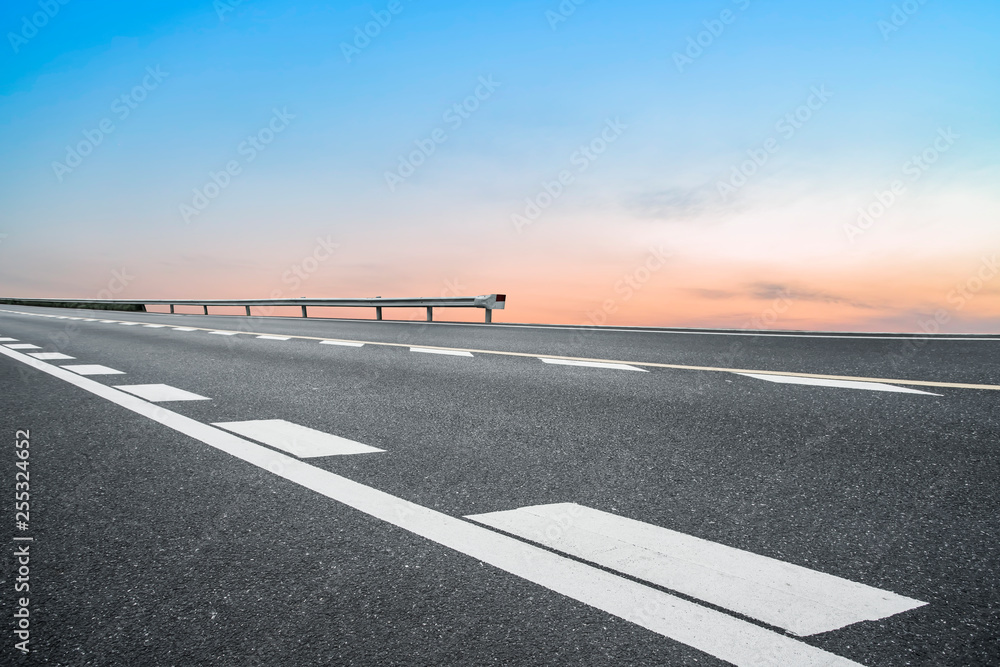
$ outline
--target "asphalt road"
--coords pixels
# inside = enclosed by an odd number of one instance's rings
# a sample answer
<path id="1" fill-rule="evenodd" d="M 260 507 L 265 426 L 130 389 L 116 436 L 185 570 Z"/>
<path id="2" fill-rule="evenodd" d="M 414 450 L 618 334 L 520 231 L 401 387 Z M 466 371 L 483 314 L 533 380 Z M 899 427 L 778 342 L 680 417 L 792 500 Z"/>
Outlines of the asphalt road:
<path id="1" fill-rule="evenodd" d="M 4 611 L 18 608 L 16 549 L 30 544 L 30 654 L 17 650 L 16 620 L 8 616 L 4 664 L 113 665 L 672 665 L 761 664 L 988 665 L 1000 663 L 1000 503 L 996 491 L 1000 470 L 1000 337 L 751 336 L 720 332 L 615 330 L 115 313 L 3 306 L 0 315 L 0 364 L 0 431 L 5 435 L 5 492 L 14 494 L 17 430 L 30 431 L 30 522 L 17 530 L 12 499 L 7 502 L 8 541 L 1 584 Z M 566 502 L 726 546 L 747 580 L 767 583 L 746 551 L 913 601 L 914 608 L 816 633 L 799 634 L 711 596 L 692 579 L 665 584 L 601 561 L 601 547 L 553 545 L 465 517 Z M 254 438 L 207 424 L 279 419 L 385 451 L 298 459 Z M 203 400 L 146 401 L 110 387 L 154 384 L 192 392 Z M 634 370 L 553 363 L 567 358 L 634 364 Z M 119 374 L 79 375 L 60 366 L 103 365 Z M 531 544 L 534 556 L 506 561 L 505 550 Z M 772 642 L 803 654 L 794 661 L 771 651 Z M 852 600 L 840 594 L 830 603 L 853 614 Z M 56 351 L 73 359 L 40 359 L 29 355 Z M 764 644 L 739 644 L 744 630 Z M 362 346 L 323 344 L 321 340 L 365 342 Z M 708 558 L 697 544 L 688 559 Z"/>

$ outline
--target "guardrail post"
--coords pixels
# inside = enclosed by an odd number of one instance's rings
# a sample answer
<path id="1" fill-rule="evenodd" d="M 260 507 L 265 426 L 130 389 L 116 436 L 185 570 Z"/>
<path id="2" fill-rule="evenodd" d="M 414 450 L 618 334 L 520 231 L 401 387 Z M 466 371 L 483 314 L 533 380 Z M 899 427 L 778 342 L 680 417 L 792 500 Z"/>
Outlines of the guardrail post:
<path id="1" fill-rule="evenodd" d="M 380 306 L 376 306 L 376 320 L 381 321 L 382 319 L 382 307 Z"/>
<path id="2" fill-rule="evenodd" d="M 433 308 L 429 306 L 426 309 L 427 312 L 426 321 L 430 322 L 433 321 L 433 313 L 432 315 Z"/>
<path id="3" fill-rule="evenodd" d="M 305 318 L 307 317 L 307 306 L 303 305 L 301 306 L 302 312 L 302 317 Z"/>
<path id="4" fill-rule="evenodd" d="M 250 307 L 248 304 L 245 308 L 246 314 L 247 317 L 251 316 L 251 312 Z"/>
<path id="5" fill-rule="evenodd" d="M 491 323 L 492 321 L 492 310 L 488 308 L 486 309 L 485 310 L 485 323 Z"/>
<path id="6" fill-rule="evenodd" d="M 207 305 L 203 305 L 203 310 L 205 315 L 209 314 L 208 313 L 208 307 Z"/>
<path id="7" fill-rule="evenodd" d="M 175 312 L 175 308 L 173 304 L 170 304 L 169 309 L 170 314 L 174 314 Z"/>

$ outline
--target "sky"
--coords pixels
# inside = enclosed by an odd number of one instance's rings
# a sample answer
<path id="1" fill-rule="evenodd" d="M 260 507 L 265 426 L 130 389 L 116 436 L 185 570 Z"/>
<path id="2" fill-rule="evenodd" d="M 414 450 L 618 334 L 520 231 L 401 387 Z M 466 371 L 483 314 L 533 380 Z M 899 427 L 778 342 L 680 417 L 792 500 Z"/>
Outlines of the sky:
<path id="1" fill-rule="evenodd" d="M 505 292 L 508 305 L 496 321 L 857 331 L 1000 332 L 1000 5 L 993 0 L 805 3 L 782 0 L 644 1 L 556 0 L 458 2 L 426 0 L 355 2 L 12 0 L 0 10 L 0 296 L 71 298 L 451 297 Z M 437 318 L 480 320 L 476 313 L 454 309 Z M 341 311 L 341 316 L 371 317 L 370 311 Z"/>

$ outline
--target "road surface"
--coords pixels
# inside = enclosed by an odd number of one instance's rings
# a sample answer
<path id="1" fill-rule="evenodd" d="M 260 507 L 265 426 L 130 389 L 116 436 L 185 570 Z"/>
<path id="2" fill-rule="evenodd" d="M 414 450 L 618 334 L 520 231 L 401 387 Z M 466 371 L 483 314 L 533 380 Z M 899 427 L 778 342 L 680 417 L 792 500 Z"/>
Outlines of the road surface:
<path id="1" fill-rule="evenodd" d="M 0 428 L 4 434 L 8 493 L 15 494 L 16 472 L 30 472 L 30 518 L 15 517 L 13 497 L 7 503 L 9 546 L 3 567 L 4 609 L 28 609 L 25 635 L 8 632 L 5 664 L 116 665 L 989 665 L 1000 659 L 1000 501 L 996 492 L 999 473 L 1000 336 L 750 335 L 744 332 L 621 329 L 177 315 L 0 306 Z M 25 550 L 28 592 L 14 592 Z"/>

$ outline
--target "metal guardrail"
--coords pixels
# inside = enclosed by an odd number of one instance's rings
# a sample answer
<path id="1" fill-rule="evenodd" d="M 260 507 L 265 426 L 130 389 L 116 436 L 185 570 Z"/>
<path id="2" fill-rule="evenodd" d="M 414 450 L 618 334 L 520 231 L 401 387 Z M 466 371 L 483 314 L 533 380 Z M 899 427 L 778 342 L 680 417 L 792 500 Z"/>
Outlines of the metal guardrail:
<path id="1" fill-rule="evenodd" d="M 316 298 L 260 299 L 217 299 L 201 300 L 179 299 L 46 299 L 24 298 L 0 298 L 0 303 L 17 305 L 68 307 L 82 307 L 93 306 L 116 310 L 145 311 L 145 305 L 168 305 L 172 315 L 175 311 L 175 306 L 201 306 L 207 316 L 209 306 L 244 306 L 249 317 L 251 306 L 299 306 L 302 310 L 302 317 L 308 317 L 307 306 L 328 307 L 374 307 L 376 311 L 376 320 L 382 320 L 382 308 L 426 307 L 427 321 L 433 321 L 433 308 L 481 308 L 485 310 L 485 323 L 491 323 L 493 309 L 504 309 L 506 297 L 503 293 L 470 297 L 402 298 L 346 298 L 338 299 Z"/>

